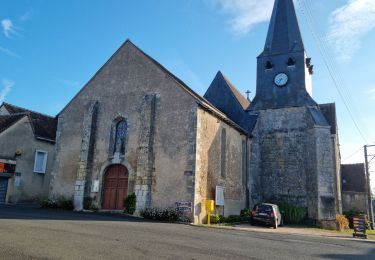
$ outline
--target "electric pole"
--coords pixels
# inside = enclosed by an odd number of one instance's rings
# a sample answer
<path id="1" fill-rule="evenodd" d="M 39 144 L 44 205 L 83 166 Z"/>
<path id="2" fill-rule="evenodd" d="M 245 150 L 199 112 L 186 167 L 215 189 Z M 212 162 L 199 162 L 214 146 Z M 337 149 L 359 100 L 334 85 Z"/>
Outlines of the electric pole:
<path id="1" fill-rule="evenodd" d="M 371 147 L 375 147 L 375 145 L 365 145 L 364 148 L 365 159 L 366 179 L 366 190 L 368 198 L 368 206 L 367 211 L 371 225 L 371 227 L 373 230 L 375 225 L 374 220 L 373 204 L 372 199 L 372 193 L 370 179 L 370 170 L 368 158 L 369 156 L 373 157 L 371 160 L 375 157 L 375 155 L 369 155 L 368 152 L 368 148 Z"/>

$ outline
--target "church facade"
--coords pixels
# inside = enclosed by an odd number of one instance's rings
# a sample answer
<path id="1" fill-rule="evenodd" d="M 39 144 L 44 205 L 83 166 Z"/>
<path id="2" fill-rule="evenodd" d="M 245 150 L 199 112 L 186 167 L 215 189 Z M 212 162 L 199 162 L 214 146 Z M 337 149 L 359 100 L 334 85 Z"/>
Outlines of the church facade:
<path id="1" fill-rule="evenodd" d="M 149 207 L 175 207 L 176 202 L 190 202 L 196 222 L 202 222 L 205 213 L 199 209 L 206 199 L 212 197 L 216 186 L 224 186 L 226 190 L 226 213 L 238 211 L 246 206 L 246 184 L 241 160 L 244 146 L 248 140 L 247 132 L 203 98 L 196 94 L 182 82 L 128 40 L 66 107 L 58 116 L 55 165 L 52 175 L 52 196 L 74 197 L 75 207 L 78 211 L 84 208 L 85 200 L 95 200 L 104 210 L 123 210 L 123 198 L 134 192 L 137 197 L 137 210 Z"/>
<path id="2" fill-rule="evenodd" d="M 218 72 L 203 98 L 131 42 L 127 40 L 121 47 L 58 115 L 55 157 L 51 183 L 51 196 L 73 196 L 76 210 L 81 210 L 94 201 L 102 210 L 122 210 L 122 200 L 131 193 L 137 194 L 137 211 L 150 207 L 174 207 L 180 204 L 191 205 L 189 216 L 194 223 L 203 223 L 207 212 L 204 207 L 206 199 L 215 199 L 215 187 L 224 187 L 225 207 L 219 212 L 225 215 L 239 214 L 240 210 L 265 200 L 284 201 L 307 208 L 309 218 L 322 222 L 335 219 L 335 214 L 341 211 L 340 174 L 340 163 L 336 117 L 334 104 L 318 105 L 311 96 L 313 67 L 305 51 L 292 0 L 276 0 L 264 51 L 258 58 L 257 83 L 256 96 L 252 102 L 242 96 L 222 73 Z"/>

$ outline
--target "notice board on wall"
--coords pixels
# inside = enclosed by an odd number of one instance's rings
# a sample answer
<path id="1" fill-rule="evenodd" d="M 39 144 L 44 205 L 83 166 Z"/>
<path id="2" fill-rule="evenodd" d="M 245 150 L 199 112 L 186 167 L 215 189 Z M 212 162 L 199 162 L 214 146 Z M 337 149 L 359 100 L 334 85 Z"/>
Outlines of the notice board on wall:
<path id="1" fill-rule="evenodd" d="M 216 206 L 223 206 L 225 205 L 224 192 L 225 188 L 221 186 L 216 186 L 215 198 L 215 202 Z"/>

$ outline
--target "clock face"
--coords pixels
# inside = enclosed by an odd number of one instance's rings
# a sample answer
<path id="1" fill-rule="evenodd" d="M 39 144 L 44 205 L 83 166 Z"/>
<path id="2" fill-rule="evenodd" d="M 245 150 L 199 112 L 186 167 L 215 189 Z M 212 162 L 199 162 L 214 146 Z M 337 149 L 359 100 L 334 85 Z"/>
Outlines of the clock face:
<path id="1" fill-rule="evenodd" d="M 280 87 L 285 86 L 288 82 L 288 76 L 284 73 L 280 73 L 276 75 L 274 79 L 274 83 L 278 86 Z"/>

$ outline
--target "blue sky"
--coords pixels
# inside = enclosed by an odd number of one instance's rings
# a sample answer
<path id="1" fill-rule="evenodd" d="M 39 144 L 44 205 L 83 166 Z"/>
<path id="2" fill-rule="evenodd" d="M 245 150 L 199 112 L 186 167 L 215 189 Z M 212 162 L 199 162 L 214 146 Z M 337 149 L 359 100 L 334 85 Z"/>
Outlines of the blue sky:
<path id="1" fill-rule="evenodd" d="M 242 93 L 249 89 L 254 97 L 256 77 L 256 58 L 262 50 L 265 41 L 273 0 L 162 0 L 54 0 L 2 0 L 0 4 L 0 100 L 55 116 L 128 37 L 138 46 L 165 66 L 200 94 L 204 93 L 218 70 L 222 71 Z M 363 161 L 363 152 L 358 149 L 366 143 L 375 144 L 375 84 L 374 77 L 375 53 L 372 48 L 375 44 L 375 0 L 296 0 L 296 6 L 308 55 L 312 57 L 315 68 L 313 83 L 314 98 L 318 103 L 337 102 L 342 157 L 346 163 Z M 363 136 L 359 134 L 326 68 L 325 61 L 329 63 L 340 83 L 339 87 Z M 314 39 L 312 31 L 321 39 L 321 45 Z M 325 60 L 318 47 L 324 46 Z M 311 14 L 312 28 L 306 19 Z"/>

